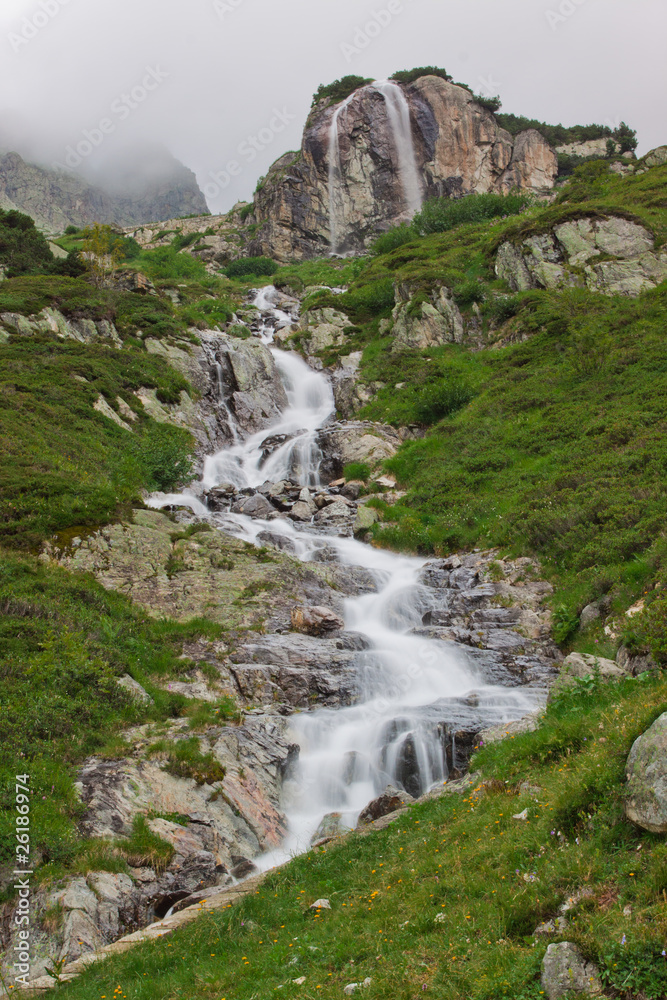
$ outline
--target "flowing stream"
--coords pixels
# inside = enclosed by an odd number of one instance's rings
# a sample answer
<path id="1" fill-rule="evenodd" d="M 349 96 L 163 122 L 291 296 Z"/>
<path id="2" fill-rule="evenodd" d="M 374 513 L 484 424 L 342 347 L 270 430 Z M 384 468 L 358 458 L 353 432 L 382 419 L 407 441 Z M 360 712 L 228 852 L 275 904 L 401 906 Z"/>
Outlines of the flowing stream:
<path id="1" fill-rule="evenodd" d="M 367 89 L 375 90 L 383 96 L 387 110 L 387 116 L 397 155 L 397 171 L 403 191 L 406 215 L 409 219 L 421 210 L 423 199 L 423 188 L 413 140 L 409 103 L 401 87 L 393 81 L 381 80 L 369 85 Z M 339 242 L 340 218 L 343 201 L 343 172 L 340 148 L 340 124 L 348 107 L 359 91 L 355 91 L 335 109 L 330 123 L 328 157 L 328 184 L 330 239 L 331 252 L 336 254 Z"/>
<path id="2" fill-rule="evenodd" d="M 410 630 L 421 625 L 423 614 L 435 594 L 419 581 L 425 560 L 377 549 L 351 538 L 319 533 L 315 524 L 298 525 L 284 518 L 266 522 L 231 513 L 224 518 L 224 529 L 251 542 L 265 529 L 290 537 L 298 557 L 308 562 L 324 546 L 335 549 L 339 563 L 372 571 L 378 590 L 345 600 L 345 630 L 362 634 L 366 648 L 356 656 L 359 698 L 354 706 L 293 714 L 290 721 L 291 736 L 301 749 L 297 772 L 284 784 L 284 807 L 289 823 L 289 838 L 280 850 L 257 861 L 263 869 L 308 847 L 324 816 L 338 812 L 341 824 L 353 827 L 361 810 L 389 784 L 404 785 L 407 765 L 411 774 L 411 794 L 420 794 L 447 778 L 446 751 L 449 739 L 450 759 L 456 760 L 456 750 L 441 720 L 471 717 L 466 705 L 474 705 L 474 718 L 487 725 L 516 719 L 537 707 L 539 695 L 535 691 L 486 684 L 462 647 L 412 634 Z M 320 456 L 315 433 L 333 413 L 333 395 L 326 375 L 312 370 L 300 356 L 270 347 L 285 384 L 289 404 L 275 425 L 242 441 L 239 436 L 226 448 L 206 460 L 203 482 L 208 487 L 227 481 L 243 487 L 286 479 L 317 486 Z M 291 318 L 271 304 L 276 289 L 262 289 L 254 301 L 266 319 L 259 335 L 269 346 L 275 329 Z M 152 506 L 189 505 L 197 515 L 210 513 L 194 495 L 186 493 L 155 498 Z M 262 443 L 270 435 L 286 435 L 287 439 L 262 466 Z"/>

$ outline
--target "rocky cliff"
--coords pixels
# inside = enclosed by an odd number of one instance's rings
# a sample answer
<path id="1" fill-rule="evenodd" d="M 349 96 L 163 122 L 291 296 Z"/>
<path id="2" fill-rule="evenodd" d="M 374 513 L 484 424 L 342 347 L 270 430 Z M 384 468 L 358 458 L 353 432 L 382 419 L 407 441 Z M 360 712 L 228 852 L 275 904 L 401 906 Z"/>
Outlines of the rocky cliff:
<path id="1" fill-rule="evenodd" d="M 282 259 L 307 257 L 330 250 L 332 234 L 331 200 L 333 195 L 337 251 L 359 250 L 376 233 L 407 218 L 409 214 L 391 105 L 383 91 L 373 85 L 360 88 L 344 103 L 332 106 L 325 98 L 316 105 L 307 122 L 300 152 L 284 154 L 271 168 L 255 197 L 255 216 L 261 227 L 254 250 Z M 557 156 L 549 144 L 533 129 L 513 137 L 499 126 L 493 114 L 477 103 L 467 89 L 430 75 L 399 89 L 408 105 L 414 157 L 422 197 L 459 196 L 475 192 L 506 192 L 513 188 L 539 191 L 552 188 L 557 174 Z M 333 155 L 337 158 L 333 179 L 329 171 Z M 331 143 L 334 122 L 337 127 L 337 142 Z"/>
<path id="2" fill-rule="evenodd" d="M 68 225 L 84 226 L 97 222 L 122 226 L 128 226 L 168 219 L 180 215 L 207 212 L 207 205 L 193 173 L 177 161 L 169 157 L 169 169 L 153 172 L 142 181 L 135 177 L 133 184 L 124 173 L 125 186 L 112 191 L 89 183 L 74 173 L 49 169 L 25 162 L 17 152 L 10 152 L 0 158 L 0 208 L 17 209 L 31 216 L 39 228 L 52 233 L 62 232 Z"/>

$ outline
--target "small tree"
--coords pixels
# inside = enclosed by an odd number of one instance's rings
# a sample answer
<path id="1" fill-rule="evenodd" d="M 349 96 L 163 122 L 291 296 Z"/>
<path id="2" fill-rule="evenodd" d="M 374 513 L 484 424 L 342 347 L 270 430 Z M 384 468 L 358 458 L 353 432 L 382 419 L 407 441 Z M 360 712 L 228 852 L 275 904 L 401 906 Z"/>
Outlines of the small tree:
<path id="1" fill-rule="evenodd" d="M 621 122 L 620 126 L 614 131 L 614 136 L 620 147 L 620 153 L 634 152 L 636 150 L 638 143 L 636 130 L 631 129 L 625 122 Z"/>
<path id="2" fill-rule="evenodd" d="M 97 287 L 103 285 L 105 280 L 115 272 L 124 256 L 123 240 L 110 226 L 96 223 L 91 227 L 84 229 L 83 255 L 90 278 Z"/>

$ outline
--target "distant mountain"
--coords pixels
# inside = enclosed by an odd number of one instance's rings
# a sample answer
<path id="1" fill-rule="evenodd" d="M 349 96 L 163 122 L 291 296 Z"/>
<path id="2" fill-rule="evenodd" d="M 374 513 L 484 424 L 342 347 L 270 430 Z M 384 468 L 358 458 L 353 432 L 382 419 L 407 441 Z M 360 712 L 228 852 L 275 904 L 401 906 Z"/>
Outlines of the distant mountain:
<path id="1" fill-rule="evenodd" d="M 165 150 L 148 147 L 133 154 L 128 153 L 106 164 L 93 183 L 74 173 L 58 169 L 51 169 L 26 162 L 17 152 L 10 152 L 0 157 L 0 208 L 9 209 L 16 208 L 32 217 L 40 229 L 53 233 L 61 232 L 69 225 L 83 226 L 96 222 L 125 226 L 160 221 L 185 215 L 208 213 L 208 206 L 193 173 Z"/>

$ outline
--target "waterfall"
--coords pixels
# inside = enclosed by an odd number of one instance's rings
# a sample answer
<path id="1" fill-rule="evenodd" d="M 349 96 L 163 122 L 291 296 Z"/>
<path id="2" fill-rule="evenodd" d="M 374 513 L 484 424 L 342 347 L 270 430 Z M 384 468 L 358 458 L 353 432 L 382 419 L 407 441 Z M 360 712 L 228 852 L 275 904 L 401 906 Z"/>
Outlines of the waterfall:
<path id="1" fill-rule="evenodd" d="M 330 243 L 331 252 L 335 253 L 338 245 L 337 232 L 337 217 L 338 209 L 337 200 L 342 201 L 342 190 L 343 176 L 340 152 L 339 129 L 339 120 L 341 115 L 347 108 L 356 94 L 356 91 L 335 109 L 330 126 L 329 135 L 328 164 L 328 189 L 329 209 Z"/>
<path id="2" fill-rule="evenodd" d="M 438 593 L 419 581 L 426 560 L 369 546 L 351 537 L 341 537 L 315 523 L 298 526 L 283 515 L 267 522 L 239 514 L 211 514 L 194 494 L 158 495 L 149 500 L 149 506 L 186 505 L 221 529 L 251 543 L 262 544 L 261 533 L 288 537 L 291 550 L 304 562 L 315 560 L 323 548 L 334 552 L 339 566 L 365 567 L 376 581 L 377 591 L 347 598 L 344 603 L 345 630 L 363 637 L 354 658 L 357 692 L 355 704 L 295 713 L 290 719 L 290 741 L 300 745 L 300 758 L 294 774 L 283 783 L 284 808 L 289 824 L 289 837 L 280 849 L 256 860 L 263 870 L 308 847 L 325 814 L 340 812 L 343 823 L 353 827 L 365 806 L 391 783 L 417 796 L 447 777 L 447 751 L 450 747 L 456 764 L 453 730 L 480 724 L 486 726 L 519 718 L 539 705 L 541 692 L 490 684 L 462 647 L 419 634 L 424 612 L 440 599 Z M 274 330 L 291 318 L 275 307 L 276 290 L 270 287 L 256 293 L 255 304 L 265 319 L 258 333 L 272 351 L 287 391 L 288 406 L 271 427 L 234 443 L 206 460 L 202 485 L 211 487 L 225 480 L 242 488 L 287 479 L 318 487 L 317 432 L 333 412 L 333 396 L 327 376 L 310 368 L 296 352 L 282 352 L 270 346 Z M 267 459 L 263 446 L 269 435 L 279 442 Z"/>
<path id="3" fill-rule="evenodd" d="M 421 209 L 423 197 L 422 184 L 413 141 L 409 103 L 402 89 L 397 83 L 390 81 L 379 81 L 374 84 L 374 88 L 383 95 L 386 103 L 388 118 L 398 157 L 399 174 L 403 190 L 407 211 L 411 219 Z"/>
<path id="4" fill-rule="evenodd" d="M 405 213 L 410 219 L 421 209 L 423 200 L 423 188 L 413 140 L 409 103 L 401 87 L 395 82 L 386 80 L 376 82 L 369 87 L 382 95 L 386 104 L 388 120 L 397 155 L 397 166 L 405 203 Z M 343 173 L 340 149 L 340 117 L 360 91 L 356 91 L 335 109 L 330 122 L 328 152 L 328 186 L 330 241 L 331 253 L 337 252 L 339 238 L 339 209 L 342 202 Z"/>

